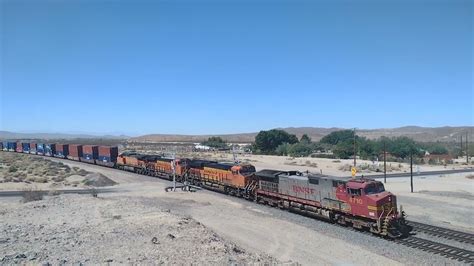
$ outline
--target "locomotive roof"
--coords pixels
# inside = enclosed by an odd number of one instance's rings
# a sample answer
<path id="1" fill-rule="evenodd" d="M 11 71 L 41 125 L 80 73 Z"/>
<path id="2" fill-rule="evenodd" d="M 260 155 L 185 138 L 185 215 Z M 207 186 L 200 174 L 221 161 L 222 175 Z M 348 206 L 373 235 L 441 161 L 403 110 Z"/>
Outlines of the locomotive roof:
<path id="1" fill-rule="evenodd" d="M 233 164 L 219 163 L 208 163 L 210 164 L 206 164 L 205 167 L 213 168 L 223 170 L 229 170 L 234 166 Z"/>
<path id="2" fill-rule="evenodd" d="M 130 151 L 125 151 L 124 153 L 123 151 L 121 155 L 124 156 L 137 156 L 141 155 L 136 152 Z"/>
<path id="3" fill-rule="evenodd" d="M 216 161 L 204 160 L 194 159 L 189 162 L 189 166 L 195 168 L 201 168 L 208 164 L 214 163 L 218 163 Z"/>
<path id="4" fill-rule="evenodd" d="M 279 177 L 277 176 L 286 172 L 278 170 L 265 169 L 260 171 L 259 171 L 255 173 L 255 175 L 263 177 L 272 178 Z"/>

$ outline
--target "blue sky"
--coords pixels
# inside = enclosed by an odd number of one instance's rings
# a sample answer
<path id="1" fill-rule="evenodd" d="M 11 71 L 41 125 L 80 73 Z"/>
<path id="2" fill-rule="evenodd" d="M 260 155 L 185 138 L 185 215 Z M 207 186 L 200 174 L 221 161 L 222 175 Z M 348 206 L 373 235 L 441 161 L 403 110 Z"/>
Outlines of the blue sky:
<path id="1" fill-rule="evenodd" d="M 0 129 L 14 131 L 73 132 L 139 134 L 152 133 L 172 133 L 189 134 L 250 132 L 277 127 L 298 126 L 375 128 L 410 125 L 439 126 L 473 125 L 473 3 L 467 0 L 423 1 L 350 1 L 334 0 L 316 1 L 87 1 L 1 1 L 1 31 L 0 84 L 1 88 Z"/>

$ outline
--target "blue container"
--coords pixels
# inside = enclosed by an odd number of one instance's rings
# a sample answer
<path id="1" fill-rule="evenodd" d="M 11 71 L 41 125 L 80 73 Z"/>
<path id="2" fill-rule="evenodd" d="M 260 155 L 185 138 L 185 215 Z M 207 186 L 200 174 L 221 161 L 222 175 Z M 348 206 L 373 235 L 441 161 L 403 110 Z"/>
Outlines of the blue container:
<path id="1" fill-rule="evenodd" d="M 54 153 L 54 157 L 63 158 L 67 158 L 67 157 L 69 154 L 69 145 L 67 144 L 57 144 L 56 147 L 56 152 Z"/>
<path id="2" fill-rule="evenodd" d="M 4 151 L 8 151 L 8 141 L 4 141 L 2 142 L 3 146 L 2 148 Z"/>
<path id="3" fill-rule="evenodd" d="M 95 158 L 93 157 L 96 157 L 92 155 L 94 154 L 88 154 L 84 153 L 82 157 L 83 159 L 90 160 L 94 160 Z"/>
<path id="4" fill-rule="evenodd" d="M 101 156 L 99 155 L 97 160 L 101 161 L 102 162 L 111 162 L 111 157 L 109 156 Z"/>
<path id="5" fill-rule="evenodd" d="M 37 146 L 37 154 L 44 155 L 45 151 L 44 147 L 45 145 L 41 143 L 38 143 Z"/>
<path id="6" fill-rule="evenodd" d="M 47 156 L 53 156 L 56 152 L 56 145 L 54 144 L 45 144 L 44 149 L 44 154 Z"/>
<path id="7" fill-rule="evenodd" d="M 29 153 L 30 149 L 30 143 L 22 143 L 22 147 L 23 153 Z"/>
<path id="8" fill-rule="evenodd" d="M 8 142 L 8 151 L 16 151 L 17 147 L 17 143 L 15 142 Z"/>

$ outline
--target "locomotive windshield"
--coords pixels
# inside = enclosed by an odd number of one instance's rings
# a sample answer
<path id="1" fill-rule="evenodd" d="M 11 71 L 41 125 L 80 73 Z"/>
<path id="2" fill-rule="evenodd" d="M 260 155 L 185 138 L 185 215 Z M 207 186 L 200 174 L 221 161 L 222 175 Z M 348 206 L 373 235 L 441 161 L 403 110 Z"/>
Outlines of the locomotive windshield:
<path id="1" fill-rule="evenodd" d="M 382 183 L 378 182 L 376 182 L 368 184 L 366 188 L 365 189 L 365 194 L 367 195 L 371 194 L 375 194 L 380 193 L 385 191 L 384 186 Z"/>

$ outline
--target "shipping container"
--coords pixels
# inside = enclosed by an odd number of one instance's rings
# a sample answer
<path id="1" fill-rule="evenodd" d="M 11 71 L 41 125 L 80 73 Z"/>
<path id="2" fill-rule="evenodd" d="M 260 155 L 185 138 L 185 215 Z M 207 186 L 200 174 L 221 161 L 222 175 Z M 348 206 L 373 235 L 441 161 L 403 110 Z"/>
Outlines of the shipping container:
<path id="1" fill-rule="evenodd" d="M 27 143 L 23 142 L 22 145 L 22 152 L 25 153 L 29 153 L 30 151 L 30 143 Z"/>
<path id="2" fill-rule="evenodd" d="M 8 142 L 8 151 L 12 151 L 13 152 L 17 150 L 17 143 L 15 142 Z"/>
<path id="3" fill-rule="evenodd" d="M 0 142 L 0 150 L 4 151 L 3 150 L 3 142 Z"/>
<path id="4" fill-rule="evenodd" d="M 28 145 L 30 145 L 30 149 L 29 153 L 32 154 L 36 154 L 37 152 L 37 144 L 32 142 Z"/>
<path id="5" fill-rule="evenodd" d="M 80 161 L 90 163 L 95 163 L 95 160 L 98 159 L 98 146 L 96 145 L 84 145 L 83 148 L 83 154 L 80 160 Z"/>
<path id="6" fill-rule="evenodd" d="M 44 150 L 44 154 L 47 156 L 54 156 L 56 153 L 56 144 L 45 144 Z"/>
<path id="7" fill-rule="evenodd" d="M 79 161 L 83 154 L 83 147 L 82 145 L 74 144 L 69 144 L 69 152 L 67 156 L 68 159 Z"/>
<path id="8" fill-rule="evenodd" d="M 69 145 L 67 144 L 56 144 L 56 151 L 54 155 L 54 157 L 63 158 L 67 158 L 67 157 L 69 153 Z"/>
<path id="9" fill-rule="evenodd" d="M 118 147 L 103 146 L 99 146 L 98 149 L 98 158 L 96 159 L 96 163 L 102 165 L 108 166 L 111 167 L 117 162 L 118 152 Z"/>
<path id="10" fill-rule="evenodd" d="M 19 153 L 23 152 L 22 145 L 22 144 L 19 140 L 17 143 L 16 141 L 16 145 L 15 149 L 16 147 L 16 152 L 21 152 Z"/>
<path id="11" fill-rule="evenodd" d="M 4 141 L 2 142 L 3 146 L 3 150 L 5 151 L 8 151 L 9 144 L 8 143 L 10 142 L 6 141 Z"/>
<path id="12" fill-rule="evenodd" d="M 41 143 L 38 143 L 37 145 L 37 149 L 36 151 L 38 155 L 44 155 L 45 153 L 45 144 Z"/>

